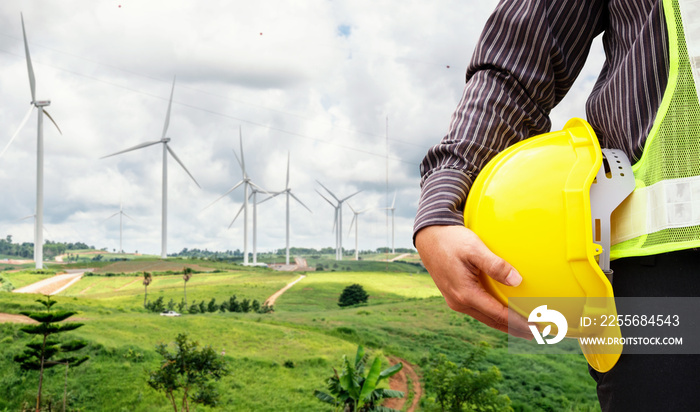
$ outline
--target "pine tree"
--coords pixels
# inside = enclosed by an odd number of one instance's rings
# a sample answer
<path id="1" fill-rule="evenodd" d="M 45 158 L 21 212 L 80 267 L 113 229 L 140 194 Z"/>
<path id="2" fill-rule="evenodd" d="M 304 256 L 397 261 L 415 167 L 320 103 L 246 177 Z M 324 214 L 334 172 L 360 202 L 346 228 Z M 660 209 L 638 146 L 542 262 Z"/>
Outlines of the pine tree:
<path id="1" fill-rule="evenodd" d="M 82 323 L 59 323 L 78 313 L 73 311 L 52 311 L 52 308 L 57 302 L 47 295 L 45 300 L 35 300 L 45 307 L 45 311 L 39 312 L 22 311 L 20 313 L 38 322 L 38 324 L 24 326 L 19 329 L 26 333 L 40 337 L 40 342 L 33 341 L 27 344 L 27 348 L 22 353 L 15 356 L 14 361 L 19 363 L 22 370 L 39 370 L 39 381 L 36 407 L 36 411 L 40 412 L 43 378 L 44 370 L 59 365 L 66 365 L 66 388 L 67 386 L 67 370 L 69 366 L 78 366 L 88 359 L 88 356 L 76 357 L 63 355 L 60 359 L 54 359 L 55 356 L 79 350 L 86 346 L 87 342 L 80 340 L 61 342 L 52 335 L 74 330 L 82 326 Z M 65 403 L 65 388 L 64 390 L 64 405 Z"/>

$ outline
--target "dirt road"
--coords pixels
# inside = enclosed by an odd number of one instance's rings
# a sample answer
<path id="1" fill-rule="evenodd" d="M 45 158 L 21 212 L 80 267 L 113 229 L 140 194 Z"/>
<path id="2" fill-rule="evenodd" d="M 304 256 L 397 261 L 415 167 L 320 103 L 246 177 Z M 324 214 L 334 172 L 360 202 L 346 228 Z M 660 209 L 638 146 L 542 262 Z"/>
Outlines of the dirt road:
<path id="1" fill-rule="evenodd" d="M 399 255 L 389 260 L 389 262 L 394 262 L 398 260 L 400 260 L 408 256 L 410 256 L 410 253 L 406 253 Z"/>
<path id="2" fill-rule="evenodd" d="M 303 275 L 300 275 L 297 279 L 292 282 L 291 282 L 281 289 L 269 297 L 264 303 L 265 305 L 269 306 L 273 306 L 275 303 L 276 299 L 289 289 L 295 284 L 300 281 L 307 276 Z"/>
<path id="3" fill-rule="evenodd" d="M 383 406 L 399 410 L 403 409 L 408 398 L 410 392 L 414 393 L 410 405 L 405 411 L 412 412 L 416 410 L 421 397 L 423 393 L 419 377 L 415 371 L 413 365 L 400 358 L 390 356 L 388 358 L 391 364 L 403 363 L 403 368 L 389 379 L 390 389 L 404 392 L 404 398 L 395 398 L 389 399 L 384 402 Z M 411 382 L 411 388 L 408 387 L 408 378 Z"/>
<path id="4" fill-rule="evenodd" d="M 35 293 L 47 295 L 55 295 L 61 292 L 80 280 L 80 279 L 84 274 L 86 270 L 81 270 L 81 271 L 57 275 L 23 287 L 13 290 L 13 293 Z"/>

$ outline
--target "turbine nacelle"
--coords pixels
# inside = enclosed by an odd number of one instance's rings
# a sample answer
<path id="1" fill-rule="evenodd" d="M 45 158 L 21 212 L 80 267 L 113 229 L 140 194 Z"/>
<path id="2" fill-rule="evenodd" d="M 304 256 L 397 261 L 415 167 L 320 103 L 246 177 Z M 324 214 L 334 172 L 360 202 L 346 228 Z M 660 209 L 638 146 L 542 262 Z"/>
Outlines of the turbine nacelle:
<path id="1" fill-rule="evenodd" d="M 162 138 L 160 142 L 165 143 L 167 143 L 171 141 L 171 138 L 167 137 L 163 138 Z"/>
<path id="2" fill-rule="evenodd" d="M 36 107 L 45 107 L 50 105 L 52 101 L 48 100 L 44 100 L 42 101 L 38 101 L 30 102 L 30 104 L 32 104 Z"/>

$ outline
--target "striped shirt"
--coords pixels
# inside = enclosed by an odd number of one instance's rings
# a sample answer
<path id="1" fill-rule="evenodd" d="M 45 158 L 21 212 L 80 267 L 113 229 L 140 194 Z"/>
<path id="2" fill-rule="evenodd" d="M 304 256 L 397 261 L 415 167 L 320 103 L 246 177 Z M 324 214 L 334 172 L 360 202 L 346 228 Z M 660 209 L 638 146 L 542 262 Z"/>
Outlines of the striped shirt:
<path id="1" fill-rule="evenodd" d="M 666 86 L 668 75 L 668 51 L 667 36 L 661 0 L 502 0 L 487 22 L 467 70 L 465 88 L 459 104 L 452 117 L 448 132 L 441 142 L 430 149 L 421 163 L 421 195 L 414 225 L 414 236 L 422 228 L 434 225 L 464 225 L 463 210 L 473 180 L 485 164 L 498 153 L 518 141 L 549 131 L 551 126 L 549 115 L 552 108 L 561 101 L 582 69 L 593 39 L 602 32 L 606 61 L 586 105 L 586 114 L 603 147 L 623 149 L 633 163 L 640 159 L 644 144 L 651 129 Z"/>

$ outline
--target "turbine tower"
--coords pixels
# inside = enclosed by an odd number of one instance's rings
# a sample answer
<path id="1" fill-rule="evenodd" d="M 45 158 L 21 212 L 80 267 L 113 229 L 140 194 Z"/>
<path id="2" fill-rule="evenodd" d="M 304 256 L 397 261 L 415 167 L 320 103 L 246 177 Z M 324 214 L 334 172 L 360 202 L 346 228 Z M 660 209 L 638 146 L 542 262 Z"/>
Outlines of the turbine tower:
<path id="1" fill-rule="evenodd" d="M 364 209 L 359 211 L 355 211 L 352 207 L 350 203 L 347 203 L 354 215 L 350 225 L 349 235 L 352 230 L 353 223 L 357 222 L 355 225 L 355 260 L 359 260 L 358 232 L 359 220 L 359 215 L 369 210 L 370 209 Z"/>
<path id="2" fill-rule="evenodd" d="M 21 13 L 21 18 L 23 37 L 30 87 L 32 101 L 30 102 L 31 106 L 25 115 L 18 128 L 5 147 L 0 153 L 0 158 L 2 156 L 27 122 L 34 108 L 36 108 L 38 116 L 37 139 L 37 165 L 36 214 L 34 232 L 34 254 L 35 268 L 39 270 L 43 268 L 43 176 L 43 162 L 44 154 L 43 131 L 43 118 L 45 114 L 62 135 L 60 129 L 48 112 L 44 108 L 50 105 L 50 100 L 46 100 L 40 101 L 36 99 L 36 82 L 28 46 L 27 38 L 24 23 L 23 16 Z"/>
<path id="3" fill-rule="evenodd" d="M 395 252 L 394 243 L 394 216 L 395 208 L 396 192 L 395 192 L 391 206 L 386 208 L 382 208 L 381 210 L 387 210 L 391 211 L 391 230 L 392 250 L 392 254 L 396 253 Z"/>
<path id="4" fill-rule="evenodd" d="M 318 180 L 316 181 L 336 200 L 337 204 L 336 214 L 337 228 L 336 236 L 337 236 L 336 256 L 336 260 L 342 260 L 342 204 L 347 200 L 352 197 L 361 192 L 362 191 L 358 191 L 342 199 L 340 199 L 337 197 L 327 188 Z M 329 200 L 324 197 L 325 200 L 332 204 Z"/>
<path id="5" fill-rule="evenodd" d="M 120 207 L 119 212 L 117 212 L 107 218 L 102 222 L 104 222 L 118 215 L 121 217 L 119 217 L 120 235 L 120 253 L 124 253 L 124 251 L 122 246 L 122 242 L 123 236 L 122 238 L 123 228 L 123 217 L 125 216 L 133 221 L 134 219 L 124 212 L 123 211 L 123 206 L 121 201 L 120 203 Z"/>
<path id="6" fill-rule="evenodd" d="M 232 192 L 237 188 L 242 185 L 244 186 L 244 202 L 234 218 L 228 228 L 232 227 L 239 214 L 243 211 L 244 213 L 244 265 L 249 265 L 248 256 L 248 201 L 250 196 L 249 193 L 251 187 L 269 195 L 269 193 L 253 182 L 248 175 L 245 168 L 245 161 L 243 152 L 242 137 L 242 132 L 239 126 L 239 138 L 241 155 L 240 160 L 234 150 L 234 155 L 241 168 L 242 174 L 242 180 L 237 183 L 230 189 L 205 208 L 206 210 L 208 208 L 218 201 Z"/>
<path id="7" fill-rule="evenodd" d="M 169 124 L 173 96 L 175 83 L 175 77 L 173 81 L 166 117 L 161 139 L 157 141 L 146 142 L 124 150 L 102 157 L 102 159 L 143 148 L 158 144 L 163 144 L 162 183 L 162 228 L 161 251 L 161 258 L 167 258 L 167 168 L 168 152 L 174 158 L 191 178 L 201 190 L 201 187 L 194 177 L 185 166 L 169 146 L 170 138 L 166 136 Z"/>

